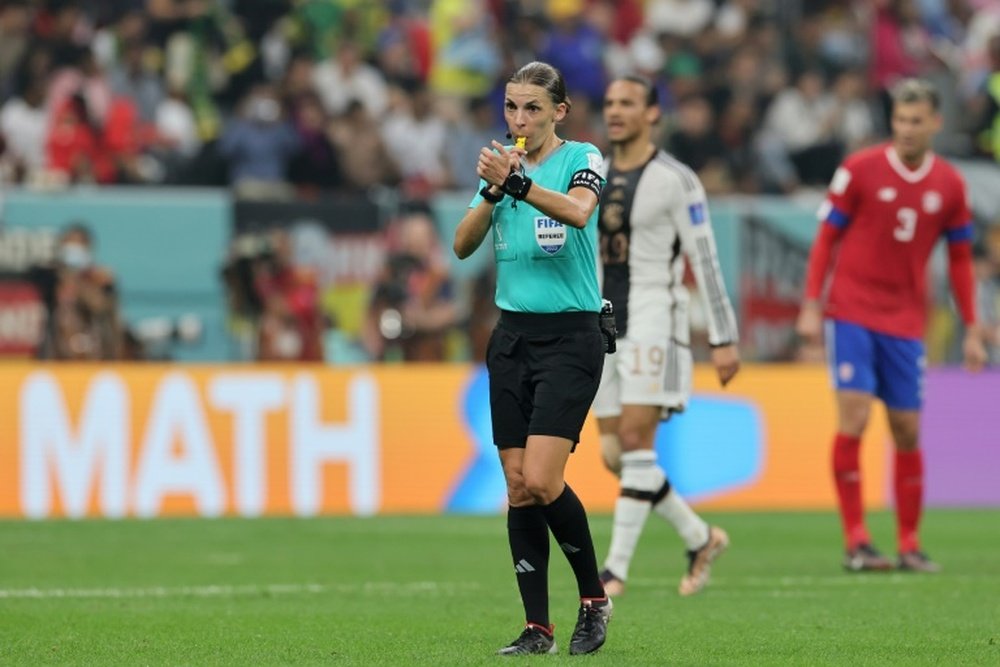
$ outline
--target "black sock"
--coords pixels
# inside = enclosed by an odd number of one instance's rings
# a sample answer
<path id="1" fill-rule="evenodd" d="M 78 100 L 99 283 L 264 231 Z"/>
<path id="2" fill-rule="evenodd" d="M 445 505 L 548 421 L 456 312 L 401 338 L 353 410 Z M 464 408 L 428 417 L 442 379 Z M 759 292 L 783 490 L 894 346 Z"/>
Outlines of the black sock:
<path id="1" fill-rule="evenodd" d="M 550 546 L 548 528 L 545 517 L 540 506 L 532 505 L 523 507 L 509 507 L 507 523 L 509 542 L 514 564 L 518 586 L 524 607 L 526 621 L 549 628 L 548 567 Z"/>
<path id="2" fill-rule="evenodd" d="M 605 596 L 604 590 L 599 578 L 594 547 L 585 510 L 578 497 L 567 484 L 562 494 L 551 503 L 542 507 L 548 525 L 570 564 L 576 577 L 581 598 L 601 598 Z"/>

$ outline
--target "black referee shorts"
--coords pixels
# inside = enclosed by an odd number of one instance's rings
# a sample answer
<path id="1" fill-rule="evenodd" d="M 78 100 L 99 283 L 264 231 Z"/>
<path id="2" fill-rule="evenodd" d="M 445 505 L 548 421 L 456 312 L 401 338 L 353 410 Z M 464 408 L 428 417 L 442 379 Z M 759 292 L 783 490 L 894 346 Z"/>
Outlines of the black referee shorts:
<path id="1" fill-rule="evenodd" d="M 600 382 L 604 360 L 604 343 L 597 313 L 579 312 L 540 314 L 503 311 L 490 339 L 487 350 L 487 367 L 489 372 L 490 398 L 494 443 L 500 448 L 523 448 L 529 435 L 557 436 L 571 440 L 575 446 Z"/>

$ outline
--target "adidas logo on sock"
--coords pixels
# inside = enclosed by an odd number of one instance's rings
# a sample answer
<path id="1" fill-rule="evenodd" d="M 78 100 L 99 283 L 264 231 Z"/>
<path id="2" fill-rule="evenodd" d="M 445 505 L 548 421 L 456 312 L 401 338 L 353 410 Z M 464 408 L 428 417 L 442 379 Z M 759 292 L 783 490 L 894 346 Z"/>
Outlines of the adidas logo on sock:
<path id="1" fill-rule="evenodd" d="M 523 573 L 534 572 L 535 568 L 529 563 L 525 559 L 521 559 L 515 566 L 515 571 L 518 573 Z"/>
<path id="2" fill-rule="evenodd" d="M 581 551 L 581 549 L 574 546 L 568 543 L 561 543 L 560 548 L 567 554 L 571 554 L 576 553 Z"/>

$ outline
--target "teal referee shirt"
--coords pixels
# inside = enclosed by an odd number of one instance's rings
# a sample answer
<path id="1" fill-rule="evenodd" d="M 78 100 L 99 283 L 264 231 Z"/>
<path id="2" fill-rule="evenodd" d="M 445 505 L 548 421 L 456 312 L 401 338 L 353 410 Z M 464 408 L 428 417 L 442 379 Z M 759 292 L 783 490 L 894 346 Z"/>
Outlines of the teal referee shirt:
<path id="1" fill-rule="evenodd" d="M 578 229 L 555 221 L 525 202 L 507 196 L 493 208 L 491 221 L 493 244 L 497 269 L 496 304 L 502 310 L 535 313 L 552 313 L 574 311 L 600 312 L 601 300 L 597 276 L 598 211 L 596 207 L 584 228 Z M 567 192 L 572 176 L 578 171 L 587 170 L 601 174 L 602 156 L 596 147 L 588 143 L 565 141 L 537 165 L 525 165 L 525 173 L 538 185 L 557 192 Z M 470 208 L 477 206 L 483 198 L 478 193 L 469 204 Z"/>

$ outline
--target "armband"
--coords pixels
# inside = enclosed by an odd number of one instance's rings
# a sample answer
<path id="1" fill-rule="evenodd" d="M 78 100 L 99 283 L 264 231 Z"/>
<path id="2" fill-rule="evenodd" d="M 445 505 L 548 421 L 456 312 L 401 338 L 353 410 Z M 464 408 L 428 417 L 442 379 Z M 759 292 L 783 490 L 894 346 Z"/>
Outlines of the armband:
<path id="1" fill-rule="evenodd" d="M 571 179 L 568 190 L 577 187 L 582 187 L 587 189 L 594 193 L 599 199 L 602 191 L 602 177 L 591 169 L 583 169 L 574 173 Z"/>

